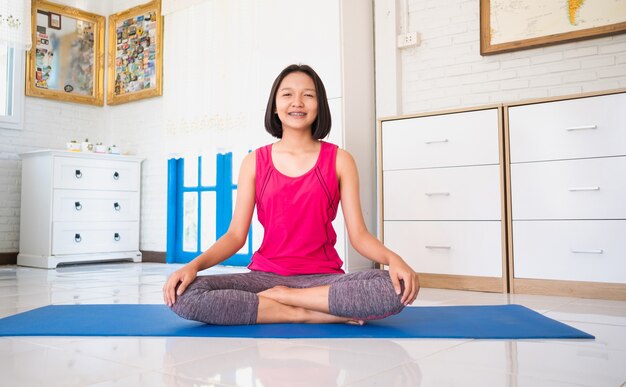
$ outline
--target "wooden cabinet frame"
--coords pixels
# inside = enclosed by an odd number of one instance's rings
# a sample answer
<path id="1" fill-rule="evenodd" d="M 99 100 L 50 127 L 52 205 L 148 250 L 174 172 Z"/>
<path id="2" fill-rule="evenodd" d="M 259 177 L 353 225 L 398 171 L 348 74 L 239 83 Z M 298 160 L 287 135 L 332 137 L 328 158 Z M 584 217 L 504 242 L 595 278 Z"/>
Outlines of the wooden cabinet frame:
<path id="1" fill-rule="evenodd" d="M 396 116 L 379 118 L 377 124 L 378 195 L 379 221 L 379 237 L 384 243 L 384 214 L 383 159 L 382 128 L 383 122 L 389 121 L 458 113 L 468 112 L 491 109 L 498 109 L 498 133 L 500 176 L 501 187 L 500 191 L 501 203 L 501 214 L 500 218 L 501 226 L 502 254 L 502 277 L 491 277 L 456 275 L 424 273 L 419 273 L 420 286 L 427 287 L 492 292 L 501 292 L 505 293 L 509 291 L 507 266 L 508 258 L 506 210 L 507 211 L 505 186 L 504 150 L 503 115 L 503 105 L 499 104 L 481 106 L 461 109 L 455 109 L 409 115 Z"/>
<path id="2" fill-rule="evenodd" d="M 523 101 L 433 112 L 379 118 L 377 122 L 376 139 L 377 137 L 378 209 L 379 238 L 384 242 L 385 238 L 384 231 L 383 142 L 382 129 L 383 123 L 389 121 L 465 112 L 486 109 L 498 108 L 499 126 L 498 135 L 500 158 L 502 245 L 502 278 L 419 273 L 421 287 L 427 287 L 479 291 L 502 292 L 580 297 L 622 300 L 626 300 L 626 284 L 576 281 L 515 278 L 515 270 L 511 183 L 511 166 L 509 120 L 509 108 L 517 106 L 622 93 L 626 92 L 625 88 L 606 91 L 593 92 L 567 96 L 527 100 Z"/>
<path id="3" fill-rule="evenodd" d="M 510 130 L 508 110 L 512 107 L 533 104 L 615 94 L 626 92 L 625 88 L 608 91 L 587 93 L 562 97 L 545 98 L 522 101 L 517 103 L 504 104 L 504 140 L 505 148 L 504 152 L 505 160 L 505 186 L 507 209 L 507 227 L 508 263 L 508 280 L 511 293 L 535 294 L 607 299 L 626 300 L 626 284 L 593 282 L 515 278 L 515 269 L 513 227 L 511 181 L 511 175 L 510 168 L 511 164 L 510 149 Z"/>

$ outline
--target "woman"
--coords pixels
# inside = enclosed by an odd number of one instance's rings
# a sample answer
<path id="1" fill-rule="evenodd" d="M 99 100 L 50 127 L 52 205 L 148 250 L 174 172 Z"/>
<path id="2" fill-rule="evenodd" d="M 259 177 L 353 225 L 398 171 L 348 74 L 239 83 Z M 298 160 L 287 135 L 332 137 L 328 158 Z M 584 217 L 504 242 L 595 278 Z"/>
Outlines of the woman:
<path id="1" fill-rule="evenodd" d="M 170 276 L 164 287 L 164 301 L 172 310 L 184 318 L 220 325 L 296 322 L 305 323 L 363 323 L 368 320 L 383 318 L 397 313 L 414 301 L 419 290 L 417 275 L 398 255 L 388 249 L 366 229 L 361 210 L 356 163 L 349 153 L 321 140 L 327 136 L 331 128 L 331 118 L 324 85 L 313 69 L 305 65 L 290 65 L 281 72 L 274 82 L 267 105 L 265 120 L 266 130 L 280 140 L 250 153 L 242 162 L 234 214 L 228 231 L 210 248 Z M 221 275 L 197 276 L 198 272 L 218 264 L 236 253 L 245 243 L 255 206 L 265 232 L 263 242 L 252 258 L 249 273 Z M 345 274 L 341 268 L 342 262 L 335 249 L 336 235 L 331 223 L 337 212 L 340 200 L 351 245 L 363 256 L 375 262 L 389 266 L 389 271 L 374 270 Z"/>

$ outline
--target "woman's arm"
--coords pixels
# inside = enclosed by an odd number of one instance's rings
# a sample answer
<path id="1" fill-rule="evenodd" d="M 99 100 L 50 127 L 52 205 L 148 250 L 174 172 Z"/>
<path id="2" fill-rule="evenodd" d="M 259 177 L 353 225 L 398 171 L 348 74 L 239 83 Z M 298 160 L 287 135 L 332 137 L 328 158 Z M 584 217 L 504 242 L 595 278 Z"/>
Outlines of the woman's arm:
<path id="1" fill-rule="evenodd" d="M 250 226 L 255 204 L 255 170 L 256 164 L 255 151 L 245 157 L 241 165 L 238 183 L 237 196 L 234 213 L 228 231 L 209 248 L 186 265 L 171 275 L 164 287 L 164 302 L 171 307 L 175 301 L 176 295 L 181 295 L 190 283 L 196 278 L 197 272 L 211 267 L 224 261 L 236 253 L 245 243 Z"/>
<path id="2" fill-rule="evenodd" d="M 401 294 L 400 279 L 404 282 L 405 291 L 402 296 L 402 303 L 411 304 L 415 299 L 419 290 L 419 284 L 417 275 L 400 256 L 387 248 L 367 230 L 363 217 L 360 201 L 358 172 L 355 161 L 349 153 L 339 148 L 337 156 L 337 173 L 339 181 L 341 202 L 349 238 L 352 245 L 359 254 L 377 263 L 388 265 L 390 274 L 396 293 Z"/>

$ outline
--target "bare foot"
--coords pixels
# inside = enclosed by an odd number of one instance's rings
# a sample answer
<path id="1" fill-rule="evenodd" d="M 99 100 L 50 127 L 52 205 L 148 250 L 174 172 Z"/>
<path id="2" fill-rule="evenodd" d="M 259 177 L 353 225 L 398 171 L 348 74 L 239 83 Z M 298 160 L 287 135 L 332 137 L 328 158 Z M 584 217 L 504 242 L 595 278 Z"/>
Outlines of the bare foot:
<path id="1" fill-rule="evenodd" d="M 345 317 L 341 317 L 321 312 L 309 310 L 304 310 L 304 318 L 301 322 L 308 323 L 316 324 L 339 323 L 349 323 L 356 320 L 353 320 Z"/>
<path id="2" fill-rule="evenodd" d="M 361 326 L 365 324 L 365 320 L 336 316 L 329 313 L 328 306 L 328 296 L 329 286 L 309 288 L 291 288 L 283 285 L 279 285 L 257 293 L 260 301 L 259 310 L 260 315 L 256 318 L 259 323 L 278 322 L 325 323 L 344 323 Z"/>
<path id="3" fill-rule="evenodd" d="M 282 299 L 285 292 L 289 290 L 290 288 L 286 286 L 280 285 L 273 287 L 258 293 L 256 294 L 259 296 L 265 297 L 276 301 L 281 302 Z"/>

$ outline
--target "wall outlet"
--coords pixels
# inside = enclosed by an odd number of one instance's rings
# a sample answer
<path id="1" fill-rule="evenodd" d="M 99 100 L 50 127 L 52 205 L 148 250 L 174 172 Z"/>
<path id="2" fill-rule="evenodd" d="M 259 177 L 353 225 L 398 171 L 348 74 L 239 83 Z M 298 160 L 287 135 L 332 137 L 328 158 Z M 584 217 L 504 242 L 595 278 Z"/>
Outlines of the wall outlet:
<path id="1" fill-rule="evenodd" d="M 418 33 L 416 32 L 408 32 L 410 33 L 402 34 L 397 36 L 397 47 L 399 48 L 403 48 L 414 47 L 419 46 L 420 42 L 420 37 Z"/>

